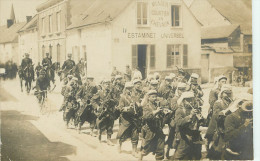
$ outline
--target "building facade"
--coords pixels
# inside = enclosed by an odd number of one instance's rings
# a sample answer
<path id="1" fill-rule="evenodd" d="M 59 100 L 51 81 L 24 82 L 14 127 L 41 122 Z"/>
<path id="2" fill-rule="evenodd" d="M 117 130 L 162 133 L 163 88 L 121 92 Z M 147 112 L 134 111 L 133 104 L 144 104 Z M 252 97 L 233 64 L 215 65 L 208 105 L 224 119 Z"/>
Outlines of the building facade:
<path id="1" fill-rule="evenodd" d="M 65 31 L 67 23 L 67 1 L 63 0 L 55 0 L 50 1 L 47 1 L 39 6 L 37 7 L 38 21 L 38 53 L 39 51 L 38 61 L 41 61 L 46 55 L 46 53 L 49 53 L 52 58 L 53 63 L 54 62 L 63 62 L 66 58 L 66 35 Z"/>
<path id="2" fill-rule="evenodd" d="M 19 37 L 18 36 L 19 48 L 19 56 L 18 58 L 20 63 L 23 58 L 24 58 L 24 54 L 27 53 L 29 54 L 31 59 L 32 59 L 33 63 L 35 63 L 39 62 L 38 45 L 38 25 L 37 27 L 38 19 L 38 15 L 35 15 L 31 20 L 31 17 L 26 17 L 28 18 L 27 20 L 28 22 L 18 31 Z"/>
<path id="3" fill-rule="evenodd" d="M 77 61 L 80 57 L 87 59 L 88 69 L 89 73 L 99 79 L 103 77 L 110 76 L 113 67 L 117 67 L 118 70 L 124 72 L 125 68 L 127 64 L 133 68 L 138 67 L 144 78 L 150 73 L 159 72 L 164 75 L 177 70 L 176 66 L 200 74 L 201 42 L 201 25 L 190 11 L 186 5 L 182 0 L 127 0 L 122 2 L 115 0 L 107 2 L 106 1 L 94 2 L 84 13 L 80 13 L 83 18 L 77 23 L 73 23 L 67 29 L 67 40 L 66 44 L 67 50 L 72 52 Z"/>

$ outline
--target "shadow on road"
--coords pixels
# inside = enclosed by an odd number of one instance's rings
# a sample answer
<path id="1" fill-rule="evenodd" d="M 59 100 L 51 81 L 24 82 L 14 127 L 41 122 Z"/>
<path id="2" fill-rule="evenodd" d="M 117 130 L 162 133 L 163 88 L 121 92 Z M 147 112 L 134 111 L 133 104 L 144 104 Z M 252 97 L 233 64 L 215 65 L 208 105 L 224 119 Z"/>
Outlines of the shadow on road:
<path id="1" fill-rule="evenodd" d="M 1 139 L 2 143 L 1 152 L 2 153 L 1 160 L 3 161 L 7 160 L 24 161 L 32 161 L 30 160 L 37 161 L 66 161 L 68 160 L 65 156 L 77 153 L 76 152 L 76 147 L 60 142 L 50 142 L 33 124 L 28 121 L 33 120 L 37 120 L 37 117 L 32 116 L 28 115 L 24 115 L 19 112 L 15 111 L 1 111 Z"/>

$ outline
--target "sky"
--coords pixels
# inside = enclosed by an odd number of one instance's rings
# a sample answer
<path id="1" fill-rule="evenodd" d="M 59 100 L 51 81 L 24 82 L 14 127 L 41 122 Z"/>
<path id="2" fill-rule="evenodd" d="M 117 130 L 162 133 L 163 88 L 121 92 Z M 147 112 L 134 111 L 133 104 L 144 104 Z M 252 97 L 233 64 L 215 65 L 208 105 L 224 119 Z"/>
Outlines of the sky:
<path id="1" fill-rule="evenodd" d="M 16 21 L 21 22 L 25 22 L 26 20 L 26 16 L 34 16 L 36 13 L 36 7 L 40 4 L 48 0 L 0 0 L 0 25 L 6 25 L 6 21 L 10 18 L 11 8 L 12 3 L 14 7 L 15 17 L 16 15 Z"/>

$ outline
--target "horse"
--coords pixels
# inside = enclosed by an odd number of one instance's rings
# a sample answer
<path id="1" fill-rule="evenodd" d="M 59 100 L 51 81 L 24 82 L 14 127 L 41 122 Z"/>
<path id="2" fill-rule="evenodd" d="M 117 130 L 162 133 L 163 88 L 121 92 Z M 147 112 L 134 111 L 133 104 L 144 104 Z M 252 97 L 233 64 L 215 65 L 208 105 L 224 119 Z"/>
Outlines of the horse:
<path id="1" fill-rule="evenodd" d="M 33 65 L 28 65 L 23 71 L 23 78 L 25 81 L 25 85 L 27 93 L 28 94 L 30 93 L 32 80 L 34 80 L 34 70 Z M 21 87 L 22 89 L 22 84 Z"/>

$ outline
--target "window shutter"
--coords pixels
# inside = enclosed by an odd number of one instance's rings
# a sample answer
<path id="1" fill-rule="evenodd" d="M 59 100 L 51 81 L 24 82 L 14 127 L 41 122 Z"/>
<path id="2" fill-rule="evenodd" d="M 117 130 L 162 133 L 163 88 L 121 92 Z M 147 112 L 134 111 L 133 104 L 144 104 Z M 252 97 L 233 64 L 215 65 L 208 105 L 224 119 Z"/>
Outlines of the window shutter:
<path id="1" fill-rule="evenodd" d="M 171 45 L 167 45 L 167 67 L 171 67 Z"/>
<path id="2" fill-rule="evenodd" d="M 150 52 L 150 68 L 155 68 L 155 45 L 151 45 Z"/>
<path id="3" fill-rule="evenodd" d="M 189 45 L 185 44 L 183 46 L 183 67 L 187 68 L 188 66 L 188 46 Z"/>
<path id="4" fill-rule="evenodd" d="M 137 55 L 137 45 L 132 45 L 132 68 L 138 67 L 137 66 L 138 62 Z"/>

